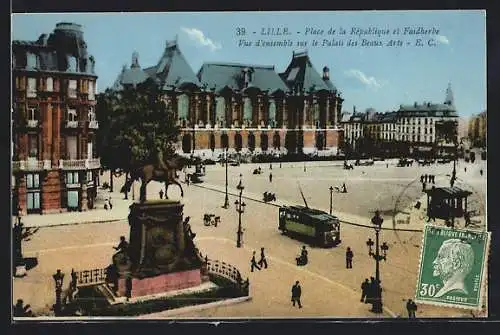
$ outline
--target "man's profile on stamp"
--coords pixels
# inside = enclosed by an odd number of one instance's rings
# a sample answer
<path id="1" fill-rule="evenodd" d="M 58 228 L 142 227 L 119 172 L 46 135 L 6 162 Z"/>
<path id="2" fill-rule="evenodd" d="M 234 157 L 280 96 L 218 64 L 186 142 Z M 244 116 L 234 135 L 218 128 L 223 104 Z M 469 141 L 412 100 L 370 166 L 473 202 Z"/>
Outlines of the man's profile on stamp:
<path id="1" fill-rule="evenodd" d="M 459 239 L 448 239 L 443 242 L 433 263 L 433 276 L 439 277 L 443 283 L 443 287 L 438 291 L 434 297 L 440 297 L 448 293 L 457 293 L 468 294 L 468 291 L 464 281 L 467 275 L 471 272 L 474 262 L 474 252 L 471 245 Z"/>

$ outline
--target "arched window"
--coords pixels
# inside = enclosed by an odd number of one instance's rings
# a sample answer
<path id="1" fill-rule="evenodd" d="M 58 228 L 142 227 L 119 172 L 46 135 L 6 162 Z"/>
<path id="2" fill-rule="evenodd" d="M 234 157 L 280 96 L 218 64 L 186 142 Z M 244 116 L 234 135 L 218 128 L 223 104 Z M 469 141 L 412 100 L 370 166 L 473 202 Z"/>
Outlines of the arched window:
<path id="1" fill-rule="evenodd" d="M 178 101 L 178 117 L 181 119 L 186 119 L 188 118 L 189 102 L 189 97 L 186 95 L 188 94 L 183 94 L 177 97 Z"/>
<path id="2" fill-rule="evenodd" d="M 316 127 L 319 127 L 320 115 L 320 111 L 319 104 L 316 102 L 314 102 L 313 107 L 313 117 L 316 122 Z"/>
<path id="3" fill-rule="evenodd" d="M 276 119 L 276 104 L 274 100 L 272 99 L 271 98 L 269 105 L 269 124 L 274 127 Z"/>
<path id="4" fill-rule="evenodd" d="M 248 97 L 247 96 L 244 100 L 244 113 L 243 117 L 244 121 L 250 121 L 251 123 L 253 111 L 251 110 L 253 109 L 252 106 L 251 99 Z"/>
<path id="5" fill-rule="evenodd" d="M 235 136 L 234 140 L 235 142 L 235 150 L 238 152 L 240 152 L 242 148 L 242 137 L 240 133 L 236 133 Z"/>
<path id="6" fill-rule="evenodd" d="M 280 136 L 278 132 L 275 132 L 273 138 L 273 146 L 275 149 L 279 149 L 281 144 L 280 141 Z"/>
<path id="7" fill-rule="evenodd" d="M 224 132 L 221 136 L 221 144 L 222 148 L 227 149 L 228 149 L 229 143 L 228 139 L 228 135 L 225 133 Z"/>
<path id="8" fill-rule="evenodd" d="M 216 119 L 219 122 L 223 121 L 225 118 L 225 98 L 223 97 L 217 97 L 216 100 Z"/>
<path id="9" fill-rule="evenodd" d="M 261 133 L 261 150 L 265 152 L 266 151 L 268 150 L 268 135 L 265 133 Z"/>
<path id="10" fill-rule="evenodd" d="M 211 133 L 210 136 L 210 140 L 209 138 L 210 144 L 210 148 L 213 152 L 215 149 L 215 137 L 214 133 Z"/>
<path id="11" fill-rule="evenodd" d="M 71 72 L 77 72 L 77 62 L 76 57 L 70 56 L 68 56 L 68 68 L 67 70 Z"/>
<path id="12" fill-rule="evenodd" d="M 189 134 L 185 134 L 182 139 L 182 149 L 184 153 L 190 153 L 191 151 L 191 135 Z"/>
<path id="13" fill-rule="evenodd" d="M 255 135 L 252 133 L 254 132 L 250 132 L 248 136 L 248 148 L 252 153 L 255 149 Z"/>

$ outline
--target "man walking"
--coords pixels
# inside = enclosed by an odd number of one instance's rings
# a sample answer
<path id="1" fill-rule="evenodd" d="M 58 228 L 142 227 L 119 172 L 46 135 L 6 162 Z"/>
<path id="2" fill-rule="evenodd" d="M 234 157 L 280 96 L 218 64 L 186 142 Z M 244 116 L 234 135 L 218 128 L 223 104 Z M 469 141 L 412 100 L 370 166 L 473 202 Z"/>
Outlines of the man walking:
<path id="1" fill-rule="evenodd" d="M 258 270 L 262 270 L 261 269 L 258 265 L 256 261 L 255 256 L 256 252 L 254 250 L 253 253 L 251 261 L 251 272 L 254 272 L 254 268 L 257 268 Z"/>
<path id="2" fill-rule="evenodd" d="M 360 302 L 365 302 L 365 298 L 367 298 L 367 294 L 369 289 L 369 284 L 370 286 L 369 280 L 366 278 L 364 282 L 361 285 L 362 294 Z"/>
<path id="3" fill-rule="evenodd" d="M 294 307 L 297 302 L 298 304 L 299 309 L 302 308 L 301 301 L 300 302 L 301 292 L 301 287 L 299 283 L 299 281 L 296 281 L 295 285 L 293 285 L 292 290 L 292 296 L 291 300 L 293 304 Z"/>
<path id="4" fill-rule="evenodd" d="M 347 247 L 346 256 L 346 268 L 350 269 L 351 267 L 352 269 L 352 260 L 354 255 L 353 254 L 352 249 L 351 251 L 350 247 Z"/>
<path id="5" fill-rule="evenodd" d="M 415 313 L 417 309 L 417 305 L 416 304 L 412 299 L 408 299 L 406 306 L 408 313 L 408 317 L 411 318 L 416 318 L 416 317 Z"/>
<path id="6" fill-rule="evenodd" d="M 160 199 L 163 199 L 164 193 L 163 189 L 162 188 L 159 192 Z"/>
<path id="7" fill-rule="evenodd" d="M 260 255 L 260 259 L 258 263 L 258 264 L 261 268 L 263 267 L 267 269 L 268 266 L 264 251 L 264 249 L 262 246 Z"/>
<path id="8" fill-rule="evenodd" d="M 273 177 L 271 172 L 269 175 L 269 181 L 271 184 L 272 180 Z"/>

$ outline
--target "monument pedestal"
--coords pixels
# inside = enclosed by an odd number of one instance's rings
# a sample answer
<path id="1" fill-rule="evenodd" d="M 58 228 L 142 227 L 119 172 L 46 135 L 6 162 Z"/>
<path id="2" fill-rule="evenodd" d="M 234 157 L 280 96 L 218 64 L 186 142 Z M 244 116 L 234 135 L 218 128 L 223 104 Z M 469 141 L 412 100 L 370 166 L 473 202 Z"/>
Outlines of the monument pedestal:
<path id="1" fill-rule="evenodd" d="M 120 296 L 135 297 L 149 295 L 198 286 L 207 279 L 206 266 L 194 244 L 190 226 L 183 221 L 183 205 L 178 201 L 163 200 L 159 201 L 149 201 L 142 203 L 135 203 L 130 206 L 129 222 L 130 226 L 130 236 L 127 254 L 114 256 L 113 262 L 118 273 L 117 292 Z"/>

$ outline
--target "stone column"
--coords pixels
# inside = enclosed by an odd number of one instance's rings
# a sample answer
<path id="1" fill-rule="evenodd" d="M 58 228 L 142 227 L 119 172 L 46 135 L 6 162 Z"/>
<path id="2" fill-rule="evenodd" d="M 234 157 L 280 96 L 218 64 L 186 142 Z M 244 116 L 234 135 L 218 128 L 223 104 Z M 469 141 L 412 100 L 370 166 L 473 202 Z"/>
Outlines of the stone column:
<path id="1" fill-rule="evenodd" d="M 327 96 L 326 100 L 326 104 L 325 121 L 325 128 L 328 129 L 330 125 L 330 98 L 331 97 Z"/>
<path id="2" fill-rule="evenodd" d="M 211 102 L 211 98 L 210 94 L 207 94 L 206 97 L 206 103 L 207 111 L 206 122 L 208 125 L 212 125 L 211 114 L 211 110 L 212 106 Z"/>
<path id="3" fill-rule="evenodd" d="M 199 96 L 196 92 L 194 96 L 195 106 L 195 115 L 194 124 L 197 125 L 199 124 L 200 118 L 200 109 L 199 111 L 200 101 Z"/>
<path id="4" fill-rule="evenodd" d="M 262 121 L 264 120 L 263 105 L 262 97 L 260 96 L 258 96 L 257 105 L 258 112 L 258 116 L 257 125 L 262 125 Z M 265 121 L 264 122 L 265 124 Z"/>
<path id="5" fill-rule="evenodd" d="M 304 98 L 304 103 L 303 108 L 302 123 L 299 128 L 304 128 L 305 125 L 306 127 L 306 115 L 308 108 L 308 103 L 307 98 Z"/>

